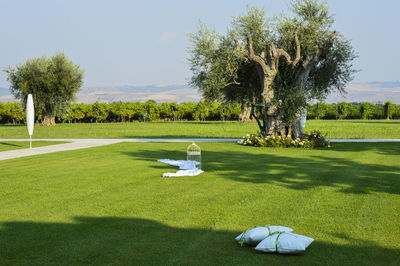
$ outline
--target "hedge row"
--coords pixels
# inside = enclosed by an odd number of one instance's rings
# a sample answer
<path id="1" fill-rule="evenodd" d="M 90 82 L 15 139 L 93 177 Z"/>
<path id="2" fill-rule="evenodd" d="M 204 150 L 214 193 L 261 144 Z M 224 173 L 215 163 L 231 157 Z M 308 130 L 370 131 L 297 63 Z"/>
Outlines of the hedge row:
<path id="1" fill-rule="evenodd" d="M 386 102 L 385 104 L 373 104 L 365 102 L 363 103 L 355 103 L 351 104 L 349 103 L 344 102 L 336 104 L 319 103 L 312 105 L 308 105 L 307 112 L 307 119 L 326 119 L 324 120 L 332 119 L 400 119 L 400 106 L 394 104 L 390 102 Z"/>
<path id="2" fill-rule="evenodd" d="M 173 103 L 165 103 L 157 104 L 153 101 L 149 101 L 145 103 L 139 102 L 117 102 L 108 104 L 96 102 L 92 104 L 76 103 L 72 103 L 66 114 L 61 117 L 56 117 L 57 122 L 75 123 L 80 122 L 88 123 L 93 122 L 118 122 L 145 121 L 160 121 L 158 120 L 171 121 L 187 120 L 194 121 L 238 120 L 241 108 L 239 104 L 231 105 L 227 105 L 215 103 L 207 104 L 202 101 L 195 103 L 190 102 L 181 104 Z M 25 113 L 20 103 L 12 102 L 4 104 L 0 102 L 0 123 L 20 123 L 25 121 Z M 41 122 L 42 115 L 38 112 L 35 118 Z"/>
<path id="3" fill-rule="evenodd" d="M 56 118 L 57 122 L 67 122 L 71 123 L 84 122 L 117 122 L 144 121 L 159 121 L 157 120 L 172 121 L 184 120 L 195 121 L 238 120 L 241 108 L 239 104 L 233 105 L 227 105 L 215 103 L 207 104 L 202 101 L 195 103 L 165 103 L 157 104 L 153 101 L 149 101 L 145 103 L 139 102 L 119 102 L 107 104 L 97 102 L 93 104 L 72 103 L 68 111 L 64 116 Z M 307 119 L 400 119 L 400 106 L 388 102 L 383 105 L 367 103 L 353 104 L 343 102 L 338 104 L 319 103 L 308 106 L 307 113 Z M 0 123 L 21 123 L 25 122 L 25 113 L 20 103 L 16 102 L 0 103 Z M 38 112 L 37 120 L 41 121 L 42 115 Z"/>

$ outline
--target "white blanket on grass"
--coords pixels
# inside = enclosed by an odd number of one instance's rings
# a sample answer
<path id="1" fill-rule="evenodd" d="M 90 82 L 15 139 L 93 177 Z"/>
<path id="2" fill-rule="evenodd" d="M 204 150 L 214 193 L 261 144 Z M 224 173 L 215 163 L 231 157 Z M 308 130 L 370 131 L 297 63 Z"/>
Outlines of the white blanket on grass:
<path id="1" fill-rule="evenodd" d="M 200 164 L 198 163 L 200 162 L 185 160 L 175 160 L 165 159 L 161 159 L 157 161 L 159 162 L 175 166 L 178 166 L 180 170 L 175 173 L 165 173 L 164 172 L 163 177 L 169 177 L 190 176 L 196 176 L 204 172 L 202 170 L 197 168 L 196 165 Z"/>

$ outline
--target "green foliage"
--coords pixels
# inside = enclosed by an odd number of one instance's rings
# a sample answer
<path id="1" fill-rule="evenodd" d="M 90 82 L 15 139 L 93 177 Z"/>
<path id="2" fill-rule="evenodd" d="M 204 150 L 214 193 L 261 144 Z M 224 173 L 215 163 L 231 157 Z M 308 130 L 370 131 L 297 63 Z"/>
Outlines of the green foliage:
<path id="1" fill-rule="evenodd" d="M 159 109 L 156 102 L 152 100 L 150 100 L 146 102 L 146 111 L 145 116 L 148 121 L 154 121 L 159 120 L 160 116 L 159 111 Z"/>
<path id="2" fill-rule="evenodd" d="M 105 103 L 100 103 L 96 101 L 95 103 L 91 105 L 91 108 L 88 113 L 88 116 L 93 119 L 96 123 L 99 122 L 105 122 L 109 114 L 109 106 Z"/>
<path id="3" fill-rule="evenodd" d="M 317 103 L 314 105 L 308 105 L 307 114 L 307 118 L 312 119 L 336 119 L 340 116 L 338 110 L 336 106 L 332 104 L 322 103 Z"/>
<path id="4" fill-rule="evenodd" d="M 194 110 L 193 115 L 194 120 L 199 121 L 204 121 L 206 117 L 209 113 L 209 111 L 205 103 L 206 102 L 200 101 L 196 106 Z"/>
<path id="5" fill-rule="evenodd" d="M 350 111 L 350 107 L 351 105 L 345 102 L 342 102 L 337 105 L 337 110 L 339 119 L 343 119 L 348 116 Z"/>
<path id="6" fill-rule="evenodd" d="M 260 135 L 248 134 L 244 136 L 242 140 L 238 141 L 238 144 L 246 146 L 265 147 L 272 147 L 289 148 L 289 147 L 304 148 L 330 147 L 330 142 L 326 140 L 326 138 L 320 131 L 313 130 L 310 135 L 306 136 L 301 136 L 300 138 L 292 139 L 290 136 L 282 137 L 279 135 L 274 135 L 266 136 Z"/>
<path id="7" fill-rule="evenodd" d="M 219 60 L 218 54 L 222 54 L 226 51 L 225 47 L 221 47 L 219 43 L 223 38 L 214 32 L 208 29 L 202 24 L 200 24 L 197 33 L 189 35 L 190 40 L 193 45 L 189 49 L 189 53 L 192 55 L 189 60 L 190 67 L 194 74 L 190 82 L 191 85 L 199 88 L 205 99 L 211 101 L 219 101 L 222 99 L 222 95 L 219 89 L 226 81 L 225 61 Z M 224 57 L 230 58 L 225 53 Z"/>
<path id="8" fill-rule="evenodd" d="M 299 32 L 298 34 L 302 52 L 301 53 L 302 56 L 306 56 L 310 54 L 313 54 L 316 44 L 325 42 L 329 35 L 334 22 L 333 16 L 330 14 L 327 2 L 314 0 L 292 0 L 289 5 L 289 9 L 294 16 L 293 17 L 283 14 L 275 17 L 277 36 L 276 43 L 283 49 L 295 56 L 295 45 L 293 39 L 293 33 L 296 27 L 299 27 Z"/>
<path id="9" fill-rule="evenodd" d="M 302 80 L 300 75 L 303 69 L 302 63 L 295 68 L 283 63 L 280 66 L 279 73 L 274 83 L 275 88 L 278 92 L 277 97 L 280 101 L 285 103 L 283 110 L 284 119 L 289 123 L 296 120 L 296 115 L 301 108 L 306 105 L 306 102 L 310 102 L 316 99 L 320 101 L 324 100 L 328 94 L 335 90 L 344 93 L 346 84 L 353 79 L 354 70 L 351 63 L 356 57 L 356 55 L 349 41 L 341 35 L 337 34 L 335 41 L 326 56 L 320 60 L 318 64 L 311 70 L 306 80 Z M 314 53 L 316 44 L 324 44 L 327 40 L 332 32 L 332 28 L 334 21 L 333 17 L 329 11 L 327 2 L 314 0 L 292 0 L 290 8 L 294 15 L 294 18 L 284 15 L 276 17 L 277 33 L 276 45 L 289 53 L 293 59 L 296 55 L 296 48 L 293 38 L 293 33 L 296 27 L 300 27 L 298 33 L 301 50 L 301 57 L 304 61 L 309 55 Z M 329 119 L 335 119 L 333 111 Z"/>
<path id="10" fill-rule="evenodd" d="M 151 121 L 177 121 L 181 120 L 198 121 L 238 120 L 241 109 L 241 104 L 215 103 L 207 103 L 202 101 L 198 103 L 191 103 L 189 102 L 180 104 L 174 103 L 165 103 L 157 104 L 153 101 L 147 103 L 135 102 L 115 102 L 109 104 L 97 102 L 93 104 L 75 103 L 71 103 L 65 114 L 61 116 L 56 117 L 56 121 L 62 121 L 72 123 L 107 122 L 122 122 L 143 121 L 143 115 L 147 113 L 151 116 L 146 118 Z M 307 110 L 307 119 L 362 119 L 364 114 L 365 119 L 387 119 L 387 108 L 388 103 L 384 106 L 377 104 L 362 103 L 361 105 L 342 102 L 338 104 L 317 103 L 313 105 L 308 105 Z M 24 123 L 26 115 L 22 107 L 21 103 L 17 102 L 0 103 L 0 123 Z M 390 119 L 400 119 L 400 106 L 395 104 L 390 103 Z M 35 115 L 38 121 L 44 118 L 40 113 Z M 288 97 L 287 101 L 299 99 L 294 94 L 292 99 Z M 281 106 L 289 103 L 281 102 Z"/>
<path id="11" fill-rule="evenodd" d="M 4 70 L 8 75 L 8 80 L 10 83 L 10 89 L 15 98 L 20 99 L 25 107 L 27 94 L 33 94 L 35 109 L 38 114 L 44 115 L 54 119 L 55 116 L 61 116 L 65 114 L 67 110 L 69 102 L 74 99 L 75 94 L 82 85 L 83 72 L 78 65 L 74 65 L 63 53 L 58 53 L 49 58 L 44 57 L 29 59 L 25 62 L 18 65 L 14 68 L 10 66 Z"/>
<path id="12" fill-rule="evenodd" d="M 279 68 L 272 85 L 274 92 L 274 98 L 271 103 L 278 107 L 279 116 L 287 127 L 291 127 L 298 119 L 299 112 L 307 103 L 316 99 L 323 100 L 330 92 L 337 90 L 343 93 L 347 83 L 351 81 L 355 72 L 351 63 L 357 57 L 349 40 L 338 34 L 331 47 L 326 49 L 315 65 L 310 70 L 304 71 L 304 63 L 316 53 L 316 45 L 320 43 L 322 48 L 333 32 L 332 28 L 334 20 L 325 1 L 309 0 L 293 0 L 290 5 L 293 16 L 282 14 L 271 20 L 266 19 L 264 8 L 248 7 L 247 13 L 233 18 L 231 29 L 224 35 L 219 35 L 214 31 L 209 30 L 201 23 L 198 31 L 190 36 L 191 45 L 189 63 L 193 73 L 191 85 L 198 88 L 206 101 L 231 102 L 245 104 L 252 107 L 256 115 L 260 114 L 265 125 L 267 116 L 262 115 L 265 110 L 261 88 L 261 80 L 255 66 L 246 61 L 243 55 L 247 50 L 246 46 L 248 34 L 252 36 L 255 55 L 265 54 L 266 58 L 270 57 L 266 46 L 272 43 L 278 48 L 283 49 L 294 59 L 296 55 L 296 47 L 293 36 L 295 29 L 299 27 L 298 35 L 300 44 L 301 58 L 300 63 L 295 67 L 287 65 L 284 58 L 280 58 Z M 238 45 L 234 41 L 233 36 L 237 37 Z"/>
<path id="13" fill-rule="evenodd" d="M 63 117 L 63 121 L 73 122 L 84 121 L 85 116 L 89 113 L 89 109 L 87 109 L 91 107 L 87 105 L 82 103 L 71 103 L 66 113 Z"/>
<path id="14" fill-rule="evenodd" d="M 0 122 L 3 123 L 12 123 L 14 124 L 18 123 L 18 124 L 25 121 L 26 115 L 20 103 L 14 102 L 9 102 L 4 104 L 0 102 Z"/>
<path id="15" fill-rule="evenodd" d="M 283 148 L 296 147 L 302 147 L 307 148 L 311 147 L 311 145 L 308 140 L 303 140 L 297 139 L 293 140 L 290 136 L 286 137 L 282 137 L 278 135 L 265 136 L 261 135 L 247 134 L 248 135 L 244 136 L 242 140 L 238 141 L 238 144 L 246 146 L 265 147 L 279 147 Z"/>
<path id="16" fill-rule="evenodd" d="M 210 102 L 214 101 L 221 102 L 242 103 L 245 101 L 256 101 L 256 98 L 260 91 L 257 74 L 253 66 L 244 60 L 240 55 L 246 48 L 242 45 L 238 51 L 232 35 L 236 36 L 238 40 L 243 42 L 247 37 L 250 32 L 253 36 L 254 50 L 261 53 L 265 49 L 265 45 L 270 34 L 268 28 L 264 10 L 253 7 L 248 7 L 248 13 L 233 18 L 232 27 L 225 36 L 218 35 L 217 33 L 206 28 L 204 24 L 200 24 L 197 32 L 190 35 L 190 41 L 192 45 L 189 49 L 190 56 L 189 61 L 193 75 L 190 84 L 194 87 L 199 88 L 206 102 Z"/>
<path id="17" fill-rule="evenodd" d="M 395 108 L 394 104 L 392 102 L 388 101 L 386 103 L 385 101 L 384 108 L 384 114 L 385 118 L 389 120 L 390 119 L 392 118 L 393 112 Z"/>
<path id="18" fill-rule="evenodd" d="M 360 108 L 361 118 L 364 119 L 372 119 L 374 116 L 374 111 L 376 110 L 375 105 L 374 105 L 370 103 L 365 102 L 361 104 Z"/>
<path id="19" fill-rule="evenodd" d="M 330 142 L 326 139 L 326 135 L 323 135 L 320 131 L 316 130 L 313 130 L 310 134 L 306 136 L 306 139 L 311 143 L 311 147 L 330 147 Z"/>
<path id="20" fill-rule="evenodd" d="M 256 7 L 247 6 L 247 13 L 240 15 L 237 17 L 233 17 L 232 28 L 232 32 L 237 36 L 238 40 L 242 42 L 246 42 L 248 35 L 252 34 L 254 52 L 257 54 L 261 54 L 265 49 L 265 45 L 269 42 L 271 37 L 272 37 L 266 17 L 266 13 L 264 9 L 260 9 Z"/>

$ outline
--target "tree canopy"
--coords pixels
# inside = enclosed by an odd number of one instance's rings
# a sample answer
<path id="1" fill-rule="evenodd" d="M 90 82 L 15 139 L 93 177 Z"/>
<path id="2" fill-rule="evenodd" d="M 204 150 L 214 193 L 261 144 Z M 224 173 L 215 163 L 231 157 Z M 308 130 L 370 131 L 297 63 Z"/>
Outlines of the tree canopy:
<path id="1" fill-rule="evenodd" d="M 291 16 L 283 14 L 269 19 L 266 18 L 265 10 L 254 7 L 249 7 L 247 13 L 233 18 L 232 25 L 225 35 L 220 35 L 201 24 L 198 31 L 190 36 L 191 45 L 189 62 L 193 74 L 191 85 L 199 89 L 206 101 L 221 101 L 242 103 L 242 113 L 247 113 L 258 122 L 261 133 L 265 135 L 271 134 L 290 135 L 295 137 L 303 133 L 299 123 L 300 113 L 307 103 L 315 99 L 323 100 L 331 91 L 337 90 L 344 93 L 345 85 L 351 80 L 354 73 L 351 62 L 356 57 L 349 40 L 332 29 L 334 21 L 333 17 L 329 12 L 326 2 L 320 2 L 316 0 L 293 0 L 290 4 Z"/>
<path id="2" fill-rule="evenodd" d="M 14 97 L 21 100 L 24 106 L 25 106 L 28 93 L 33 95 L 35 109 L 38 114 L 43 116 L 42 124 L 47 125 L 55 125 L 55 116 L 60 116 L 67 111 L 68 103 L 74 99 L 76 93 L 80 88 L 82 84 L 83 72 L 78 65 L 73 64 L 63 53 L 57 53 L 50 58 L 42 57 L 29 59 L 15 67 L 9 67 L 4 70 L 8 75 L 8 80 L 10 83 L 10 90 Z"/>

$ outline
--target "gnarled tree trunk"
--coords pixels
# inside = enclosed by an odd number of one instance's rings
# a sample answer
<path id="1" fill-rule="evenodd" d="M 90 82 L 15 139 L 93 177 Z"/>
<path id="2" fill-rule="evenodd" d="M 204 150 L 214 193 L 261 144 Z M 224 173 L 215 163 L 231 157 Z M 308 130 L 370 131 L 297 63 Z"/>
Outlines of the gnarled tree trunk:
<path id="1" fill-rule="evenodd" d="M 241 111 L 239 115 L 239 121 L 242 122 L 248 122 L 252 120 L 251 117 L 251 104 L 247 102 L 242 102 L 241 107 Z"/>
<path id="2" fill-rule="evenodd" d="M 307 56 L 305 60 L 302 60 L 301 65 L 296 74 L 296 83 L 295 85 L 297 89 L 297 93 L 299 94 L 306 90 L 306 84 L 312 69 L 322 60 L 326 58 L 330 48 L 331 48 L 336 37 L 336 31 L 334 31 L 326 42 L 322 44 L 318 44 L 315 48 L 314 54 Z M 302 106 L 296 114 L 296 119 L 293 125 L 293 137 L 296 138 L 305 133 L 301 125 L 301 121 L 300 121 L 302 109 L 306 106 Z"/>
<path id="3" fill-rule="evenodd" d="M 274 100 L 275 95 L 272 86 L 272 84 L 278 72 L 280 57 L 285 57 L 287 64 L 294 66 L 300 61 L 300 47 L 297 35 L 298 28 L 297 27 L 294 33 L 294 37 L 296 44 L 296 57 L 294 61 L 292 61 L 288 53 L 284 50 L 275 48 L 273 43 L 269 44 L 266 48 L 267 53 L 266 57 L 263 52 L 260 56 L 254 54 L 252 35 L 247 36 L 247 53 L 243 56 L 252 63 L 256 67 L 260 82 L 262 94 L 262 111 L 261 118 L 256 116 L 255 111 L 250 114 L 256 119 L 262 135 L 285 134 L 285 132 L 277 104 Z M 240 46 L 236 38 L 234 37 L 238 49 Z"/>
<path id="4" fill-rule="evenodd" d="M 295 139 L 304 133 L 300 121 L 301 108 L 297 111 L 295 122 L 291 125 L 286 127 L 283 122 L 278 105 L 274 99 L 274 89 L 271 87 L 278 72 L 280 57 L 284 57 L 288 66 L 297 67 L 296 82 L 295 86 L 298 88 L 297 94 L 306 89 L 306 83 L 311 71 L 321 60 L 325 58 L 336 36 L 336 32 L 333 32 L 328 40 L 323 44 L 316 45 L 314 53 L 306 56 L 306 59 L 301 59 L 300 50 L 300 45 L 297 34 L 298 28 L 293 32 L 296 49 L 296 58 L 292 61 L 288 53 L 282 49 L 275 48 L 273 42 L 266 47 L 266 57 L 264 52 L 260 55 L 254 55 L 252 36 L 250 34 L 247 39 L 247 52 L 243 56 L 256 67 L 260 82 L 262 93 L 262 117 L 257 117 L 254 111 L 254 106 L 252 106 L 251 116 L 255 118 L 263 135 L 279 134 L 282 136 L 290 136 Z M 233 37 L 239 50 L 240 46 L 234 35 Z"/>
<path id="5" fill-rule="evenodd" d="M 55 114 L 54 116 L 53 112 L 46 112 L 44 116 L 42 121 L 42 125 L 47 126 L 54 126 L 55 124 Z"/>

